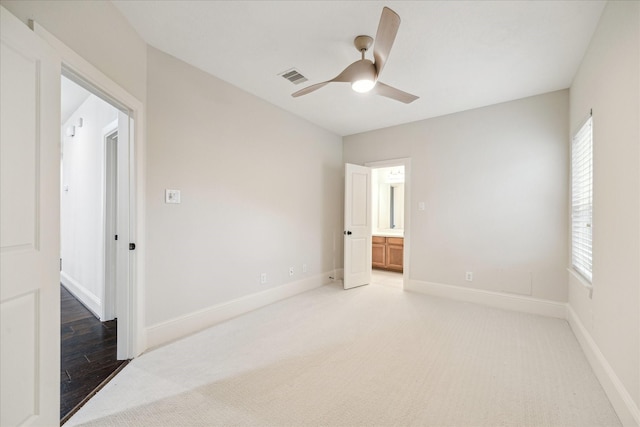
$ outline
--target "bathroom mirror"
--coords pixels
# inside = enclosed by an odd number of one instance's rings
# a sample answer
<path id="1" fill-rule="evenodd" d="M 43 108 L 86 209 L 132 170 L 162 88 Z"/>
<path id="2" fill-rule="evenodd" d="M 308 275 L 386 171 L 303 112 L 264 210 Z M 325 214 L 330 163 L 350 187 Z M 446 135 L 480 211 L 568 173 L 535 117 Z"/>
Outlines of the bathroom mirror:
<path id="1" fill-rule="evenodd" d="M 404 226 L 404 166 L 374 169 L 372 174 L 373 188 L 373 195 L 372 199 L 373 213 L 374 234 L 402 235 Z"/>

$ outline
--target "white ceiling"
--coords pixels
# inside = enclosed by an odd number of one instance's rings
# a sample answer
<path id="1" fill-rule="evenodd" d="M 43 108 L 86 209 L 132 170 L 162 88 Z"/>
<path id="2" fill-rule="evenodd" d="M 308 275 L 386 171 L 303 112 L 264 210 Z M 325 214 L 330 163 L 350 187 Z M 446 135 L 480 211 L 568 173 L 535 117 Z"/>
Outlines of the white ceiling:
<path id="1" fill-rule="evenodd" d="M 72 115 L 86 100 L 91 94 L 86 90 L 80 86 L 63 76 L 61 78 L 61 125 L 67 122 Z"/>
<path id="2" fill-rule="evenodd" d="M 116 6 L 149 44 L 267 101 L 340 135 L 347 135 L 461 111 L 569 87 L 593 33 L 606 2 L 593 0 L 539 1 L 183 1 L 113 0 Z M 408 105 L 383 97 L 352 92 L 348 84 L 335 83 L 300 98 L 292 98 L 290 94 L 308 85 L 331 79 L 360 56 L 351 43 L 355 36 L 362 34 L 374 37 L 383 5 L 392 8 L 403 18 L 397 37 L 380 81 L 419 96 L 418 100 Z M 278 75 L 294 66 L 310 80 L 296 86 Z"/>

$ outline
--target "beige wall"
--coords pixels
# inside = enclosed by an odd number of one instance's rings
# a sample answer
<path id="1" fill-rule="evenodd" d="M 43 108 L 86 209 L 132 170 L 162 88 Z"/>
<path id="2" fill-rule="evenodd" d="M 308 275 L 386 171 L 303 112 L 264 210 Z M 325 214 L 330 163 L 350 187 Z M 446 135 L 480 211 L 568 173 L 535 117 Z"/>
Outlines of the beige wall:
<path id="1" fill-rule="evenodd" d="M 152 325 L 234 299 L 303 278 L 329 272 L 341 264 L 340 251 L 334 248 L 334 239 L 341 235 L 342 139 L 151 47 L 148 51 L 148 83 L 147 268 L 147 324 Z M 166 188 L 181 190 L 181 205 L 165 205 L 163 197 Z M 268 273 L 268 284 L 260 285 L 261 272 Z M 290 266 L 295 268 L 294 277 L 287 274 Z M 308 264 L 308 273 L 302 273 L 302 264 Z"/>
<path id="2" fill-rule="evenodd" d="M 571 276 L 569 283 L 569 303 L 624 386 L 635 402 L 640 407 L 640 227 L 640 164 L 639 160 L 640 128 L 640 2 L 610 2 L 605 9 L 591 43 L 570 89 L 570 128 L 575 131 L 593 108 L 594 151 L 593 294 L 591 300 L 587 291 L 575 277 Z"/>
<path id="3" fill-rule="evenodd" d="M 567 295 L 566 283 L 568 168 L 568 91 L 564 90 L 400 126 L 344 137 L 344 158 L 346 162 L 361 164 L 367 162 L 405 157 L 411 157 L 411 240 L 410 279 L 420 281 L 527 295 L 547 300 L 566 301 Z M 474 272 L 474 282 L 465 282 L 465 271 Z M 419 202 L 425 202 L 426 210 L 417 210 Z"/>
<path id="4" fill-rule="evenodd" d="M 116 8 L 109 1 L 20 1 L 0 0 L 1 4 L 25 23 L 33 19 L 122 87 L 143 102 L 147 110 L 148 124 L 144 123 L 147 133 L 147 241 L 138 241 L 147 248 L 145 310 L 147 327 L 237 298 L 257 293 L 285 283 L 321 275 L 341 266 L 342 200 L 342 145 L 341 138 L 160 52 L 147 46 Z M 164 188 L 182 189 L 183 204 L 164 205 Z M 261 272 L 268 273 L 268 284 L 259 285 Z M 294 276 L 287 275 L 289 266 L 296 268 Z M 302 264 L 307 264 L 308 272 L 302 273 Z"/>
<path id="5" fill-rule="evenodd" d="M 97 1 L 41 0 L 34 1 L 12 0 L 0 0 L 0 4 L 26 23 L 31 19 L 38 23 L 81 56 L 142 102 L 146 99 L 146 44 L 117 9 L 109 1 Z"/>

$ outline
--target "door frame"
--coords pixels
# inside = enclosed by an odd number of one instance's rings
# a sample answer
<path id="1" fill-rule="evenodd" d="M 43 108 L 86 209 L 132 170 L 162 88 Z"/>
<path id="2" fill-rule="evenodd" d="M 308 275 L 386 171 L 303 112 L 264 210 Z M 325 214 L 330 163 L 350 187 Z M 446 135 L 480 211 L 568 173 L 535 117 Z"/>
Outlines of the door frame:
<path id="1" fill-rule="evenodd" d="M 117 312 L 116 305 L 116 264 L 117 256 L 114 236 L 117 234 L 117 167 L 117 153 L 118 121 L 116 120 L 103 129 L 104 169 L 104 197 L 103 201 L 104 211 L 104 218 L 105 254 L 103 264 L 104 270 L 103 275 L 104 279 L 101 293 L 102 309 L 100 321 L 114 320 Z"/>
<path id="2" fill-rule="evenodd" d="M 405 170 L 404 197 L 404 231 L 403 254 L 403 289 L 407 289 L 410 278 L 410 268 L 411 216 L 411 158 L 399 158 L 397 159 L 383 160 L 364 163 L 367 168 L 375 169 L 398 166 L 404 166 Z"/>
<path id="3" fill-rule="evenodd" d="M 122 342 L 123 352 L 126 358 L 133 358 L 141 354 L 146 348 L 146 335 L 144 327 L 145 310 L 144 305 L 145 270 L 144 266 L 145 252 L 145 214 L 144 210 L 146 141 L 144 131 L 145 115 L 144 104 L 67 46 L 35 21 L 28 22 L 33 31 L 55 49 L 61 57 L 63 73 L 77 83 L 90 85 L 87 89 L 124 111 L 127 111 L 131 120 L 129 156 L 130 180 L 129 184 L 130 190 L 130 235 L 122 237 L 137 245 L 135 251 L 131 251 L 129 258 L 130 270 L 127 297 L 126 317 L 130 320 L 126 328 L 127 338 Z"/>

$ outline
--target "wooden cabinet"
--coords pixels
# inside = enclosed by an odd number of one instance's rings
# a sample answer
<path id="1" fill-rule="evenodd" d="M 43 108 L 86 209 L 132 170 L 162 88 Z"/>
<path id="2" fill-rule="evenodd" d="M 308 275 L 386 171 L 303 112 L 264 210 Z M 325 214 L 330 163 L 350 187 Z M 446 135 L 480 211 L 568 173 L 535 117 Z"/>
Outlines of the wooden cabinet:
<path id="1" fill-rule="evenodd" d="M 372 267 L 377 268 L 386 268 L 386 237 L 372 236 Z"/>
<path id="2" fill-rule="evenodd" d="M 386 264 L 388 269 L 399 271 L 403 271 L 403 238 L 391 237 L 387 237 L 386 254 Z"/>
<path id="3" fill-rule="evenodd" d="M 399 237 L 392 237 L 372 236 L 372 268 L 378 268 L 403 272 L 403 238 Z"/>

